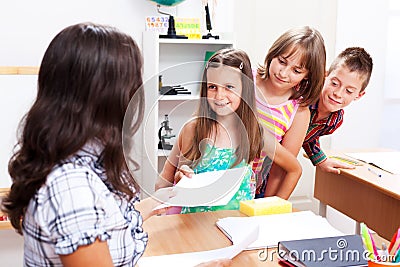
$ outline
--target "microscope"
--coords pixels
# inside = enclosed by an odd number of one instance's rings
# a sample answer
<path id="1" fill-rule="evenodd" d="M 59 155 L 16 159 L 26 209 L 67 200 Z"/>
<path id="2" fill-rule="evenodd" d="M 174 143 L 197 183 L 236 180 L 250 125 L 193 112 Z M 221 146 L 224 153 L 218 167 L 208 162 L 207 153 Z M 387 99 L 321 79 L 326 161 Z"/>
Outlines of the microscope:
<path id="1" fill-rule="evenodd" d="M 161 126 L 158 132 L 159 141 L 158 145 L 158 149 L 171 150 L 173 146 L 173 145 L 165 141 L 174 137 L 176 136 L 173 134 L 172 133 L 172 128 L 169 127 L 169 119 L 167 114 L 165 114 L 164 120 L 161 124 Z M 162 132 L 164 128 L 165 134 L 162 135 Z"/>

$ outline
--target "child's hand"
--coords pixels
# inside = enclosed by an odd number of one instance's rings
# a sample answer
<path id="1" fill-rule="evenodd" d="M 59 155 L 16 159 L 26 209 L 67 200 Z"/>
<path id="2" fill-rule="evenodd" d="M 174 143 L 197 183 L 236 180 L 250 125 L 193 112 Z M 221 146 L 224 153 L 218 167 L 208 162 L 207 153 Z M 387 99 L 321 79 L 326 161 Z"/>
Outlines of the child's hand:
<path id="1" fill-rule="evenodd" d="M 327 158 L 326 160 L 316 166 L 322 169 L 320 170 L 326 171 L 324 172 L 329 172 L 333 173 L 340 174 L 340 169 L 338 168 L 347 169 L 353 169 L 356 167 L 354 166 L 340 161 L 334 160 L 336 159 Z"/>
<path id="2" fill-rule="evenodd" d="M 175 184 L 179 182 L 183 177 L 184 176 L 191 178 L 194 173 L 194 172 L 190 167 L 186 165 L 182 165 L 182 166 L 178 168 L 175 174 L 174 178 L 174 182 Z"/>

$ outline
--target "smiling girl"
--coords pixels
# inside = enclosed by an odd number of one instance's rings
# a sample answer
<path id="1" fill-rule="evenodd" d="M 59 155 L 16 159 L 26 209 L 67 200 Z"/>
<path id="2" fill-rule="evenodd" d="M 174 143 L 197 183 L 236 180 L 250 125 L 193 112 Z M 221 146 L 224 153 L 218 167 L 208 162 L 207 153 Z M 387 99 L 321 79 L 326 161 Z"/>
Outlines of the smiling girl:
<path id="1" fill-rule="evenodd" d="M 255 77 L 256 85 L 256 102 L 259 119 L 265 130 L 272 132 L 278 141 L 295 156 L 297 156 L 306 134 L 310 117 L 308 106 L 317 100 L 323 87 L 326 57 L 324 42 L 320 33 L 314 29 L 306 26 L 299 28 L 293 28 L 281 35 L 273 44 L 264 60 L 264 64 L 258 67 Z M 271 196 L 276 195 L 288 199 L 295 187 L 298 181 L 287 180 L 282 169 L 275 165 L 271 165 L 271 161 L 262 155 L 261 159 L 255 161 L 253 168 L 257 174 L 257 197 Z"/>
<path id="2" fill-rule="evenodd" d="M 179 135 L 177 143 L 172 150 L 156 185 L 156 189 L 172 185 L 175 181 L 175 174 L 182 165 L 187 165 L 197 173 L 241 167 L 245 167 L 245 172 L 239 188 L 227 205 L 217 206 L 182 207 L 182 213 L 228 209 L 239 209 L 239 201 L 252 199 L 251 179 L 252 175 L 251 165 L 253 160 L 260 155 L 262 151 L 269 156 L 273 155 L 276 148 L 274 160 L 287 172 L 287 180 L 297 180 L 301 174 L 301 168 L 295 157 L 278 143 L 273 136 L 263 132 L 259 124 L 255 110 L 255 94 L 253 76 L 250 62 L 247 54 L 242 51 L 233 49 L 224 49 L 215 53 L 206 64 L 201 87 L 199 106 L 196 117 L 185 125 Z"/>

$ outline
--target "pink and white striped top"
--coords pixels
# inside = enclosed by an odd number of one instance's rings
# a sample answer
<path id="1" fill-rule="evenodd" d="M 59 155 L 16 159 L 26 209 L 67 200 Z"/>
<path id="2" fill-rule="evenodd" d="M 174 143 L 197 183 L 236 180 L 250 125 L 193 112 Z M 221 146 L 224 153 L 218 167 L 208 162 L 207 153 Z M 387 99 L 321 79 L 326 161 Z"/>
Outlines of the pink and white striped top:
<path id="1" fill-rule="evenodd" d="M 298 100 L 289 100 L 285 102 L 278 105 L 271 105 L 265 102 L 256 95 L 256 106 L 258 115 L 260 122 L 264 128 L 270 131 L 276 138 L 280 142 L 286 132 L 290 127 L 293 121 L 295 113 L 298 109 L 299 105 Z"/>
<path id="2" fill-rule="evenodd" d="M 289 100 L 283 103 L 276 105 L 271 105 L 263 101 L 260 97 L 256 96 L 256 104 L 257 114 L 260 122 L 263 128 L 271 132 L 280 143 L 283 137 L 290 127 L 292 123 L 296 113 L 299 107 L 299 100 Z M 262 151 L 261 158 L 254 160 L 252 168 L 255 173 L 261 171 L 262 166 L 266 153 Z"/>

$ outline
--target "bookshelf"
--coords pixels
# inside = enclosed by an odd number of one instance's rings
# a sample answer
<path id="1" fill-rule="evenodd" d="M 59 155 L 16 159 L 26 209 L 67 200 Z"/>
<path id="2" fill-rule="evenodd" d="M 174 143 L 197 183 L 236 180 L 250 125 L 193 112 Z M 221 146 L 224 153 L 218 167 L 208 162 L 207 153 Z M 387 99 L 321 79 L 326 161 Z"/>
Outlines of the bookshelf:
<path id="1" fill-rule="evenodd" d="M 144 120 L 141 133 L 138 134 L 136 144 L 142 143 L 140 152 L 142 156 L 139 162 L 141 169 L 137 176 L 142 188 L 147 192 L 154 192 L 154 183 L 163 166 L 169 151 L 163 151 L 158 149 L 158 131 L 166 113 L 169 117 L 170 126 L 173 130 L 173 134 L 178 135 L 183 125 L 191 118 L 197 107 L 200 85 L 206 52 L 216 51 L 225 48 L 234 47 L 233 34 L 221 34 L 221 39 L 160 39 L 157 33 L 148 31 L 143 33 L 143 45 L 142 49 L 144 62 L 144 73 L 143 77 L 146 103 Z M 168 86 L 179 85 L 189 90 L 191 95 L 159 95 L 159 75 L 162 75 L 162 86 Z M 176 137 L 167 141 L 172 144 L 176 141 Z"/>

